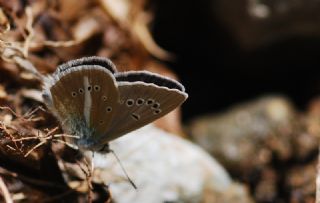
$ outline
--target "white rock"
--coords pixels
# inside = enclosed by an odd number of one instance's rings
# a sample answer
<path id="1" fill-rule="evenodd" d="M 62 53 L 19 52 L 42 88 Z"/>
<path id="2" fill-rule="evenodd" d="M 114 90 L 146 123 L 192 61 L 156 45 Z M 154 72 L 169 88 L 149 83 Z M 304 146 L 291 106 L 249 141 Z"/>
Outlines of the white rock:
<path id="1" fill-rule="evenodd" d="M 94 159 L 95 171 L 93 176 L 95 181 L 102 182 L 109 185 L 113 199 L 118 203 L 152 203 L 175 202 L 199 202 L 205 189 L 209 188 L 214 191 L 222 193 L 230 187 L 232 181 L 226 171 L 208 154 L 198 146 L 188 141 L 176 136 L 172 135 L 153 126 L 154 125 L 150 125 L 130 133 L 110 143 L 110 147 L 117 154 L 130 177 L 138 187 L 137 191 L 130 185 L 115 158 L 112 154 L 103 155 L 101 154 L 95 154 Z"/>

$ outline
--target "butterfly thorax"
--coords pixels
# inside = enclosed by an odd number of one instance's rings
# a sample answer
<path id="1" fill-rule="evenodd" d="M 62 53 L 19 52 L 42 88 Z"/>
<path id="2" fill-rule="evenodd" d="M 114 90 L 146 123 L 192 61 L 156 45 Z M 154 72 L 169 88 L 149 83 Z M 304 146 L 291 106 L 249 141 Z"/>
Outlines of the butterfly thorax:
<path id="1" fill-rule="evenodd" d="M 102 136 L 97 130 L 87 125 L 87 124 L 84 120 L 72 118 L 73 119 L 69 119 L 68 125 L 64 125 L 70 127 L 66 129 L 63 130 L 71 134 L 76 136 L 77 138 L 72 140 L 72 142 L 76 144 L 79 148 L 85 150 L 100 151 L 104 144 L 98 139 L 97 138 Z"/>

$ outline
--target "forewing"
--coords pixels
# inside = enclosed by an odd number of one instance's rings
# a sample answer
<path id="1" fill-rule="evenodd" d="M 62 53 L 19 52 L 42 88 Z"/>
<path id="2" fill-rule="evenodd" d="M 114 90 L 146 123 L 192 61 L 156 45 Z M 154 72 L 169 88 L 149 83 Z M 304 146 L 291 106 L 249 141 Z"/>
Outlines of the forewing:
<path id="1" fill-rule="evenodd" d="M 64 122 L 64 118 L 71 119 L 76 118 L 86 124 L 86 127 L 95 131 L 97 136 L 104 135 L 109 125 L 117 105 L 119 100 L 119 95 L 115 79 L 110 71 L 100 66 L 94 65 L 84 65 L 70 68 L 62 72 L 50 88 L 50 91 L 52 99 L 52 104 L 61 121 Z"/>

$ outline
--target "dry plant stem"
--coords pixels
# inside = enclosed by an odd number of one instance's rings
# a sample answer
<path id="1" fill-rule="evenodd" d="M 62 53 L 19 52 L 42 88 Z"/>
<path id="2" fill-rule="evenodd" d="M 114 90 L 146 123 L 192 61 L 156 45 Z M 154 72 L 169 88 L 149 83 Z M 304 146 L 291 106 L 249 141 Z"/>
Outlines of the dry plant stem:
<path id="1" fill-rule="evenodd" d="M 27 137 L 19 138 L 18 139 L 12 138 L 12 141 L 15 142 L 19 142 L 24 141 L 38 139 L 42 141 L 40 142 L 27 152 L 24 156 L 25 157 L 26 157 L 35 150 L 40 147 L 48 141 L 50 140 L 53 141 L 62 143 L 69 147 L 73 149 L 79 149 L 76 146 L 59 139 L 56 138 L 66 137 L 70 138 L 79 139 L 79 137 L 77 136 L 65 134 L 59 134 L 51 135 L 59 129 L 59 127 L 56 127 L 51 130 L 44 136 L 39 136 L 41 135 Z M 37 108 L 35 110 L 31 111 L 32 112 L 27 114 L 29 115 L 35 112 L 34 111 L 38 110 L 38 108 Z M 12 111 L 10 108 L 9 109 Z"/>
<path id="2" fill-rule="evenodd" d="M 33 22 L 33 15 L 32 8 L 28 6 L 25 10 L 27 18 L 26 27 L 28 34 L 25 40 L 23 48 L 23 54 L 26 59 L 28 56 L 29 49 L 30 45 L 30 43 L 32 40 L 34 36 L 34 30 L 32 26 Z"/>
<path id="3" fill-rule="evenodd" d="M 7 145 L 5 146 L 13 151 L 16 151 L 16 149 L 9 145 Z"/>
<path id="4" fill-rule="evenodd" d="M 0 179 L 0 188 L 2 192 L 4 199 L 6 203 L 13 203 L 13 201 L 10 194 L 8 189 L 3 180 L 1 176 Z"/>
<path id="5" fill-rule="evenodd" d="M 44 141 L 42 141 L 36 145 L 23 156 L 26 157 L 31 153 L 33 152 L 31 151 L 33 151 L 41 146 L 47 142 L 45 139 Z"/>
<path id="6" fill-rule="evenodd" d="M 0 45 L 2 49 L 2 59 L 9 62 L 13 62 L 22 68 L 32 73 L 41 81 L 44 79 L 44 76 L 40 73 L 38 71 L 32 63 L 28 60 L 27 60 L 30 48 L 39 46 L 40 43 L 33 42 L 35 32 L 32 26 L 34 19 L 33 13 L 31 7 L 26 7 L 25 11 L 27 18 L 26 26 L 25 28 L 27 31 L 27 35 L 24 40 L 24 42 L 7 42 L 1 39 L 0 40 Z M 58 47 L 68 47 L 76 45 L 82 42 L 79 40 L 72 40 L 68 41 L 45 41 L 41 44 L 45 46 Z M 12 52 L 7 56 L 3 54 L 6 50 Z"/>
<path id="7" fill-rule="evenodd" d="M 13 141 L 14 139 L 14 137 L 8 132 L 7 128 L 6 124 L 5 126 L 2 122 L 0 122 L 1 126 L 1 128 L 8 136 L 9 134 L 10 139 L 14 142 L 14 144 L 17 150 L 18 148 L 21 153 L 23 151 L 20 149 L 15 141 Z M 6 145 L 7 147 L 10 145 Z"/>
<path id="8" fill-rule="evenodd" d="M 69 143 L 66 142 L 62 140 L 56 139 L 54 139 L 55 135 L 51 136 L 50 136 L 42 138 L 42 139 L 46 139 L 42 141 L 36 145 L 25 154 L 24 157 L 26 157 L 36 149 L 43 145 L 44 144 L 49 140 L 50 140 L 62 143 L 69 147 L 73 149 L 78 149 L 78 147 Z M 34 139 L 39 139 L 42 137 L 25 137 L 27 138 L 23 138 L 15 140 L 13 141 L 18 141 Z M 62 137 L 64 135 L 62 134 L 58 134 L 57 138 L 58 137 Z M 79 137 L 75 136 L 69 135 L 69 137 L 77 138 Z M 66 135 L 65 137 L 67 137 Z"/>
<path id="9" fill-rule="evenodd" d="M 28 118 L 38 111 L 39 110 L 44 111 L 42 112 L 46 112 L 46 110 L 41 106 L 39 106 L 34 109 L 33 110 L 31 109 L 24 114 L 23 117 Z"/>
<path id="10" fill-rule="evenodd" d="M 26 10 L 27 19 L 26 28 L 28 32 L 28 35 L 25 40 L 23 50 L 23 55 L 27 58 L 29 50 L 29 48 L 35 47 L 38 46 L 38 43 L 31 42 L 34 36 L 34 30 L 32 26 L 34 19 L 32 9 L 31 7 L 26 7 L 25 12 Z M 82 42 L 83 41 L 77 40 L 70 40 L 68 41 L 46 41 L 42 42 L 42 45 L 46 46 L 55 47 L 68 47 L 76 45 Z"/>
<path id="11" fill-rule="evenodd" d="M 28 56 L 30 45 L 34 37 L 34 30 L 32 26 L 33 22 L 33 15 L 32 8 L 30 7 L 26 7 L 25 12 L 26 12 L 27 20 L 26 25 L 27 35 L 25 38 L 24 42 L 8 42 L 1 40 L 0 39 L 2 51 L 2 59 L 9 62 L 13 62 L 15 63 L 26 70 L 27 70 L 33 73 L 39 80 L 43 80 L 43 75 L 39 73 L 32 63 L 26 59 Z M 5 52 L 11 53 L 8 55 L 4 55 Z"/>
<path id="12" fill-rule="evenodd" d="M 54 128 L 48 132 L 45 136 L 41 137 L 40 135 L 34 136 L 26 137 L 15 139 L 13 139 L 14 142 L 21 141 L 31 140 L 36 139 L 51 139 L 59 137 L 63 137 L 62 136 L 60 136 L 64 134 L 50 135 L 52 134 L 60 128 L 56 127 Z"/>
<path id="13" fill-rule="evenodd" d="M 30 61 L 23 58 L 19 56 L 14 56 L 13 58 L 14 62 L 22 68 L 30 72 L 36 76 L 38 80 L 39 79 L 41 82 L 44 78 L 44 76 L 40 73 L 38 71 Z"/>
<path id="14" fill-rule="evenodd" d="M 44 40 L 43 45 L 57 48 L 58 47 L 68 47 L 80 44 L 83 41 L 77 40 L 71 40 L 67 41 L 45 41 Z"/>
<path id="15" fill-rule="evenodd" d="M 13 114 L 15 116 L 20 119 L 27 120 L 25 119 L 29 120 L 33 118 L 30 117 L 39 110 L 41 110 L 45 112 L 47 111 L 44 109 L 40 106 L 39 106 L 36 108 L 32 110 L 33 109 L 31 109 L 24 114 L 23 116 L 19 115 L 9 107 L 4 106 L 0 106 L 0 110 L 6 110 Z"/>
<path id="16" fill-rule="evenodd" d="M 319 150 L 318 161 L 317 170 L 316 185 L 316 201 L 314 202 L 319 203 L 320 203 L 320 147 L 319 145 Z"/>
<path id="17" fill-rule="evenodd" d="M 76 150 L 80 149 L 75 145 L 71 144 L 65 141 L 58 139 L 52 139 L 52 141 L 57 142 L 64 144 L 72 149 Z"/>

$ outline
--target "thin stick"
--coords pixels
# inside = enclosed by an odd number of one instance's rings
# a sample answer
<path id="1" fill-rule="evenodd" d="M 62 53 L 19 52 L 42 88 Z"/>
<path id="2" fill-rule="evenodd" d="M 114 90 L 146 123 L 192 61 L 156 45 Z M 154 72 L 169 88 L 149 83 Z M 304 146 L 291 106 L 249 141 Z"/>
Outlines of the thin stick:
<path id="1" fill-rule="evenodd" d="M 137 186 L 135 184 L 130 178 L 122 164 L 120 160 L 116 154 L 113 150 L 109 149 L 109 150 L 114 156 L 118 162 L 125 175 L 127 179 L 133 187 L 136 191 L 137 190 Z"/>
<path id="2" fill-rule="evenodd" d="M 24 57 L 28 58 L 29 46 L 30 48 L 30 43 L 34 36 L 34 30 L 32 26 L 34 18 L 33 19 L 33 15 L 32 8 L 28 6 L 25 10 L 27 18 L 26 27 L 27 32 L 28 30 L 28 34 L 25 40 L 23 48 L 23 53 Z"/>
<path id="3" fill-rule="evenodd" d="M 76 45 L 82 42 L 79 40 L 70 40 L 68 41 L 45 41 L 44 40 L 43 45 L 53 47 L 68 47 Z"/>
<path id="4" fill-rule="evenodd" d="M 17 150 L 11 146 L 7 144 L 6 147 L 7 147 L 12 150 L 15 151 Z"/>
<path id="5" fill-rule="evenodd" d="M 43 106 L 39 106 L 37 107 L 32 110 L 32 108 L 27 111 L 23 116 L 24 117 L 29 119 L 31 118 L 27 118 L 32 115 L 36 112 L 40 110 L 45 112 L 45 110 L 41 107 Z"/>
<path id="6" fill-rule="evenodd" d="M 47 132 L 47 136 L 49 136 L 53 133 L 59 129 L 59 127 L 56 127 L 51 130 Z"/>
<path id="7" fill-rule="evenodd" d="M 70 138 L 80 139 L 80 137 L 75 135 L 63 134 L 57 134 L 52 136 L 55 138 L 61 137 L 65 137 Z"/>
<path id="8" fill-rule="evenodd" d="M 12 139 L 13 142 L 17 142 L 22 141 L 35 139 L 39 139 L 39 137 L 37 136 L 31 136 L 29 137 L 25 137 L 16 139 Z"/>
<path id="9" fill-rule="evenodd" d="M 0 188 L 3 194 L 3 196 L 5 200 L 6 203 L 13 203 L 13 201 L 9 192 L 9 191 L 2 178 L 0 176 Z"/>
<path id="10" fill-rule="evenodd" d="M 57 139 L 52 139 L 52 141 L 58 142 L 64 144 L 69 147 L 75 150 L 76 150 L 80 149 L 75 145 L 69 143 L 65 141 Z"/>
<path id="11" fill-rule="evenodd" d="M 1 122 L 2 128 L 5 132 L 8 136 L 9 134 L 10 139 L 13 140 L 14 140 L 14 138 L 8 131 L 6 125 L 5 125 L 2 123 Z M 18 146 L 16 142 L 13 141 L 16 148 L 20 150 L 18 151 L 21 151 Z"/>
<path id="12" fill-rule="evenodd" d="M 46 143 L 46 139 L 45 141 L 42 141 L 36 145 L 23 156 L 26 157 L 33 151 L 41 146 Z"/>

